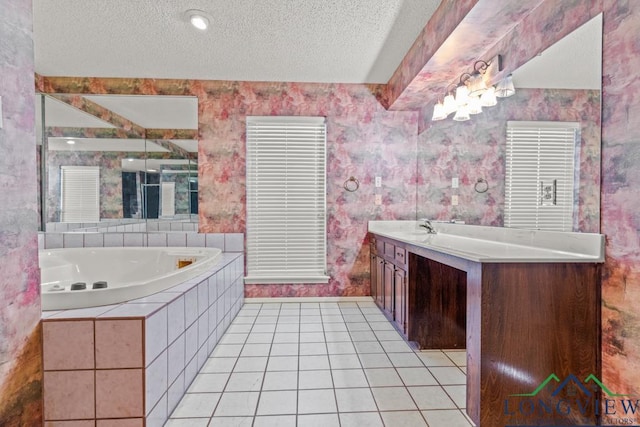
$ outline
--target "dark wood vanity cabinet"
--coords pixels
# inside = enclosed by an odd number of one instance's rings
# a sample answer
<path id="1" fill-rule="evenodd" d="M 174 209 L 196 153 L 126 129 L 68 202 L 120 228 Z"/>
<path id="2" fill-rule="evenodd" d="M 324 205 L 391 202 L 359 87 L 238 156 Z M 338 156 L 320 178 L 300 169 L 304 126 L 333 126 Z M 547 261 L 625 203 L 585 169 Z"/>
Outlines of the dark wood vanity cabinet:
<path id="1" fill-rule="evenodd" d="M 372 293 L 378 305 L 409 341 L 416 343 L 420 349 L 467 349 L 467 412 L 476 425 L 495 426 L 524 424 L 518 417 L 517 405 L 553 374 L 560 380 L 576 378 L 582 381 L 592 375 L 601 378 L 600 345 L 600 264 L 593 262 L 478 262 L 378 235 L 372 235 L 371 252 L 371 268 Z M 575 410 L 567 414 L 559 413 L 554 421 L 543 417 L 526 425 L 548 425 L 552 421 L 557 425 L 597 425 L 598 411 L 590 406 L 584 411 Z M 557 399 L 552 392 L 559 386 L 555 383 L 536 394 L 536 399 Z M 595 402 L 599 402 L 601 391 L 594 391 Z"/>
<path id="2" fill-rule="evenodd" d="M 405 249 L 388 240 L 376 237 L 371 241 L 371 293 L 377 305 L 383 310 L 387 317 L 395 323 L 399 331 L 406 335 L 407 331 L 407 309 L 406 305 L 408 299 L 406 253 Z"/>

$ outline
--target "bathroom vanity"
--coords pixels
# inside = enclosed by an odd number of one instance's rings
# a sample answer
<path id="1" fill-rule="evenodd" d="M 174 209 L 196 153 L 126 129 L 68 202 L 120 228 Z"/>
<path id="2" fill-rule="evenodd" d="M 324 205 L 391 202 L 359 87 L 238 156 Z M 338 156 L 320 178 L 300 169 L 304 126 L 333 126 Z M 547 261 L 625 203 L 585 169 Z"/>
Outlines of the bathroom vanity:
<path id="1" fill-rule="evenodd" d="M 477 426 L 566 423 L 595 426 L 600 389 L 583 389 L 572 381 L 564 382 L 573 375 L 585 385 L 590 374 L 600 379 L 600 265 L 604 260 L 604 237 L 598 234 L 550 232 L 452 224 L 434 224 L 438 234 L 429 234 L 414 221 L 370 221 L 369 225 L 371 252 L 371 292 L 376 302 L 408 340 L 415 342 L 420 349 L 442 349 L 465 348 L 467 352 L 467 413 Z M 553 378 L 546 386 L 538 388 L 549 378 Z M 577 401 L 575 410 L 566 410 Z"/>

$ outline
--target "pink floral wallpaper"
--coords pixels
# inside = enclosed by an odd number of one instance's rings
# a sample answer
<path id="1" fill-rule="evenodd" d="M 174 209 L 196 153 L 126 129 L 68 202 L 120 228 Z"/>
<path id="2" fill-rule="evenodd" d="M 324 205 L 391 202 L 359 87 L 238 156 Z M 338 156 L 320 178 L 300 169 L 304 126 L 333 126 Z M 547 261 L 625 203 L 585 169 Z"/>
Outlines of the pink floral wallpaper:
<path id="1" fill-rule="evenodd" d="M 199 97 L 199 232 L 245 232 L 245 123 L 247 115 L 296 115 L 325 116 L 327 120 L 327 214 L 328 273 L 332 280 L 327 284 L 296 284 L 246 285 L 245 296 L 360 296 L 369 294 L 369 251 L 367 239 L 367 221 L 377 219 L 415 219 L 416 193 L 416 173 L 415 164 L 418 112 L 394 112 L 385 110 L 376 97 L 382 87 L 374 85 L 248 82 L 224 81 L 198 81 L 40 77 L 37 84 L 43 92 L 57 93 L 189 94 Z M 353 193 L 345 192 L 343 184 L 352 175 L 360 181 L 360 189 Z M 378 190 L 373 185 L 375 176 L 381 176 L 383 184 Z M 376 206 L 374 202 L 375 194 L 382 195 L 382 205 Z"/>
<path id="2" fill-rule="evenodd" d="M 2 2 L 0 20 L 0 92 L 2 99 L 3 126 L 0 132 L 0 275 L 0 426 L 33 426 L 42 425 L 41 401 L 42 397 L 41 385 L 42 381 L 40 345 L 40 307 L 37 232 L 38 218 L 37 214 L 36 185 L 35 130 L 34 112 L 35 108 L 33 84 L 34 63 L 32 33 L 32 10 L 30 1 L 8 0 Z"/>
<path id="3" fill-rule="evenodd" d="M 603 306 L 603 381 L 618 392 L 630 394 L 636 398 L 640 393 L 640 318 L 637 313 L 640 302 L 640 122 L 637 117 L 640 110 L 640 80 L 636 77 L 640 64 L 640 2 L 604 0 L 603 78 L 603 117 L 602 231 L 606 236 L 606 259 L 602 292 Z"/>
<path id="4" fill-rule="evenodd" d="M 581 123 L 581 140 L 575 151 L 580 155 L 576 162 L 579 167 L 578 196 L 575 201 L 575 231 L 598 232 L 600 227 L 600 151 L 601 137 L 600 91 L 543 89 L 518 89 L 514 96 L 500 100 L 497 106 L 484 109 L 483 113 L 465 122 L 457 122 L 450 119 L 429 123 L 430 127 L 419 136 L 417 160 L 418 168 L 417 214 L 419 218 L 430 218 L 442 220 L 458 219 L 470 224 L 503 226 L 506 125 L 507 120 L 540 121 L 576 121 Z M 479 193 L 474 190 L 474 186 L 480 177 L 490 184 L 487 192 Z M 459 177 L 459 189 L 451 189 L 451 177 Z M 459 198 L 459 206 L 451 206 L 451 197 L 455 193 Z"/>

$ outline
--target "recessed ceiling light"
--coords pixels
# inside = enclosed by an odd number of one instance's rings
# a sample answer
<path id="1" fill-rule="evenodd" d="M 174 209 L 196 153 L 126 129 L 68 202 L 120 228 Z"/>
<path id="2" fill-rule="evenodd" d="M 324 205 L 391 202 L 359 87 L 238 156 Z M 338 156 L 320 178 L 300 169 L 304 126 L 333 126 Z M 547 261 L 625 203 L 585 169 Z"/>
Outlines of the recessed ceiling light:
<path id="1" fill-rule="evenodd" d="M 128 158 L 127 160 L 128 162 L 132 162 L 135 160 L 131 158 Z"/>
<path id="2" fill-rule="evenodd" d="M 157 172 L 157 170 L 155 169 L 147 169 L 147 172 Z"/>
<path id="3" fill-rule="evenodd" d="M 66 144 L 73 145 L 77 142 L 74 140 L 67 140 L 66 142 L 68 143 Z"/>
<path id="4" fill-rule="evenodd" d="M 210 21 L 206 13 L 200 10 L 193 9 L 185 11 L 185 16 L 192 26 L 199 30 L 204 31 L 208 28 Z"/>

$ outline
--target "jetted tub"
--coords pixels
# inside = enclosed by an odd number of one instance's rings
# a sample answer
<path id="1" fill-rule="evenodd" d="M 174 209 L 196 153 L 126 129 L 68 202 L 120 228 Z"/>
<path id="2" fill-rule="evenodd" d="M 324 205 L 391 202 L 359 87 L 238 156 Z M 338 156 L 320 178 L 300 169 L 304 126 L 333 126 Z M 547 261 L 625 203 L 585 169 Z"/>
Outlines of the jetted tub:
<path id="1" fill-rule="evenodd" d="M 118 303 L 151 295 L 187 281 L 208 270 L 216 264 L 221 253 L 220 249 L 210 248 L 152 247 L 126 247 L 122 248 L 78 248 L 43 250 L 39 252 L 39 261 L 41 273 L 42 310 L 57 310 L 98 306 Z M 82 282 L 86 283 L 86 290 L 71 290 L 72 285 Z M 95 282 L 106 282 L 106 288 L 93 289 Z M 98 283 L 96 287 L 105 286 Z"/>

